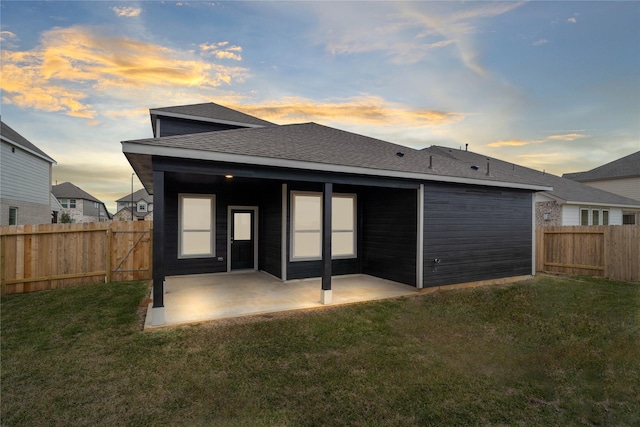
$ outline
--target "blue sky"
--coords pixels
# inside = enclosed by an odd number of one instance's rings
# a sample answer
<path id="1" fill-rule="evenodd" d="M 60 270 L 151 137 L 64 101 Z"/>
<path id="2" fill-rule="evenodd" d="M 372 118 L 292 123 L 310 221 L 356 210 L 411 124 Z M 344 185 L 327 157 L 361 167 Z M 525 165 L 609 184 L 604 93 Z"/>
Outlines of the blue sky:
<path id="1" fill-rule="evenodd" d="M 277 123 L 316 122 L 417 148 L 440 145 L 458 148 L 468 143 L 470 150 L 556 174 L 587 170 L 640 149 L 640 2 L 478 2 L 204 2 L 4 1 L 0 5 L 0 29 L 2 57 L 2 120 L 57 160 L 53 181 L 70 181 L 104 201 L 113 212 L 116 200 L 130 192 L 131 169 L 120 149 L 122 140 L 152 137 L 148 108 L 213 101 Z"/>

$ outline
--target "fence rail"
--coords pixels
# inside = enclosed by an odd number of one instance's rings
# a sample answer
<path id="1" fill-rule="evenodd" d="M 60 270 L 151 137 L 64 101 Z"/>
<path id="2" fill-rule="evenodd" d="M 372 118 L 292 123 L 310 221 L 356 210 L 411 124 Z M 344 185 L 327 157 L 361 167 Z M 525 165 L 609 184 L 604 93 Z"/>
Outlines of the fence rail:
<path id="1" fill-rule="evenodd" d="M 152 222 L 147 221 L 123 222 L 108 223 L 56 224 L 9 226 L 0 227 L 0 287 L 2 295 L 60 288 L 76 285 L 115 281 L 144 280 L 151 278 L 152 268 Z"/>
<path id="2" fill-rule="evenodd" d="M 596 276 L 619 280 L 632 281 L 640 281 L 640 225 L 625 225 L 623 226 L 581 226 L 539 227 L 536 232 L 536 270 L 540 272 Z"/>

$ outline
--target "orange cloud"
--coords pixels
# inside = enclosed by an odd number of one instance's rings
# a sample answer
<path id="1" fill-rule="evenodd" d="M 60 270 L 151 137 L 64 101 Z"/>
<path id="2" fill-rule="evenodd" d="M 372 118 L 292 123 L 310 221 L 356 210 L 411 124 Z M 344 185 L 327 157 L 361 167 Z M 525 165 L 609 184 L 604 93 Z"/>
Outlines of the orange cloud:
<path id="1" fill-rule="evenodd" d="M 410 109 L 397 104 L 389 103 L 378 97 L 359 97 L 336 102 L 329 102 L 321 103 L 299 98 L 289 98 L 261 105 L 238 105 L 230 108 L 237 108 L 244 112 L 275 122 L 296 122 L 308 120 L 323 122 L 323 121 L 359 124 L 390 126 L 404 125 L 414 127 L 432 127 L 452 124 L 463 120 L 465 116 L 461 113 L 421 109 Z"/>
<path id="2" fill-rule="evenodd" d="M 569 134 L 552 135 L 546 139 L 553 140 L 572 141 L 576 139 L 587 137 L 588 135 L 581 134 L 577 133 L 571 133 Z"/>
<path id="3" fill-rule="evenodd" d="M 199 45 L 200 50 L 204 54 L 209 54 L 214 56 L 219 59 L 230 59 L 238 61 L 242 60 L 240 53 L 243 49 L 239 46 L 233 46 L 227 47 L 229 43 L 226 41 L 222 42 L 209 44 L 205 43 Z"/>
<path id="4" fill-rule="evenodd" d="M 40 46 L 30 51 L 2 50 L 3 76 L 1 84 L 5 101 L 24 107 L 59 112 L 78 117 L 95 118 L 96 113 L 86 101 L 89 93 L 96 95 L 123 88 L 151 91 L 155 88 L 190 87 L 200 89 L 212 88 L 244 79 L 248 70 L 238 67 L 229 67 L 203 60 L 191 54 L 131 38 L 101 35 L 86 27 L 54 28 L 42 34 Z"/>
<path id="5" fill-rule="evenodd" d="M 486 146 L 491 147 L 496 147 L 515 146 L 522 146 L 527 145 L 530 143 L 529 142 L 522 140 L 505 140 L 501 141 L 498 141 L 490 143 Z"/>

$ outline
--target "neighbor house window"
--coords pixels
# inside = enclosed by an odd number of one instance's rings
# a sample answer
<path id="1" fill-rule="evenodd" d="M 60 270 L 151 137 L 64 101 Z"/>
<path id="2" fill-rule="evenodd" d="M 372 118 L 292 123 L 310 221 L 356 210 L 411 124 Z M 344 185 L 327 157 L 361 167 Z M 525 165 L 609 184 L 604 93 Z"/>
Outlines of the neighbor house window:
<path id="1" fill-rule="evenodd" d="M 605 210 L 603 210 L 602 213 L 602 225 L 609 225 L 609 211 Z"/>
<path id="2" fill-rule="evenodd" d="M 192 257 L 211 257 L 215 255 L 214 247 L 215 235 L 215 195 L 179 195 L 179 256 L 183 258 Z"/>
<path id="3" fill-rule="evenodd" d="M 147 210 L 147 205 L 144 203 L 139 203 L 137 207 L 137 210 L 140 212 L 146 212 Z"/>
<path id="4" fill-rule="evenodd" d="M 60 203 L 63 208 L 68 208 L 68 199 L 60 199 Z"/>
<path id="5" fill-rule="evenodd" d="M 589 210 L 587 209 L 582 209 L 581 212 L 581 220 L 580 225 L 584 226 L 588 226 L 589 224 Z"/>
<path id="6" fill-rule="evenodd" d="M 636 221 L 635 220 L 635 214 L 623 214 L 623 224 L 626 225 L 635 225 Z"/>
<path id="7" fill-rule="evenodd" d="M 76 208 L 76 199 L 70 199 L 69 202 L 69 208 Z"/>
<path id="8" fill-rule="evenodd" d="M 309 260 L 321 258 L 322 242 L 322 193 L 292 192 L 292 218 L 291 223 L 292 245 L 291 260 Z M 356 195 L 334 194 L 332 198 L 332 258 L 339 258 L 356 257 L 356 229 L 355 225 L 356 205 Z"/>
<path id="9" fill-rule="evenodd" d="M 18 208 L 14 207 L 10 207 L 9 210 L 9 225 L 17 225 L 18 219 Z"/>
<path id="10" fill-rule="evenodd" d="M 593 210 L 592 212 L 592 216 L 593 222 L 592 220 L 592 225 L 600 225 L 599 214 L 600 216 L 600 211 L 598 210 Z"/>

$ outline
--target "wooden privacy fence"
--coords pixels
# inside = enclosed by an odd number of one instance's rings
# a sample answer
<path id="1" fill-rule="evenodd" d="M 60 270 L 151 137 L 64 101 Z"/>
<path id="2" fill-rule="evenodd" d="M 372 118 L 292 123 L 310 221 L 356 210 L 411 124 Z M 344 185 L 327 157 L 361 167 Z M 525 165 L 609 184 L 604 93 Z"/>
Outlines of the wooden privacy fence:
<path id="1" fill-rule="evenodd" d="M 123 221 L 109 223 L 53 224 L 10 226 L 0 226 L 0 285 L 2 295 L 60 288 L 76 285 L 115 281 L 146 280 L 152 277 L 152 221 Z"/>
<path id="2" fill-rule="evenodd" d="M 539 227 L 536 231 L 536 271 L 541 272 L 596 276 L 625 281 L 640 281 L 640 225 L 624 225 L 620 226 L 569 226 Z"/>

